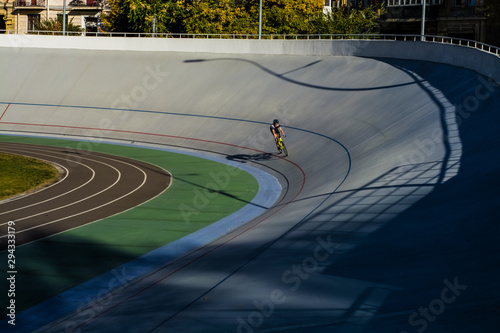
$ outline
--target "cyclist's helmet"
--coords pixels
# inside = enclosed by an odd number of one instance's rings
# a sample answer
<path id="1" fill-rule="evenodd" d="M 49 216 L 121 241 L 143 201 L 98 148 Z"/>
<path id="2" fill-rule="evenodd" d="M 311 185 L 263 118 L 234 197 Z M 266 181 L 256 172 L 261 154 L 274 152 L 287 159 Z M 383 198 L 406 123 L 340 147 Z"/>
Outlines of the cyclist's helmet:
<path id="1" fill-rule="evenodd" d="M 278 119 L 274 119 L 273 122 L 273 124 L 278 123 L 279 123 Z"/>

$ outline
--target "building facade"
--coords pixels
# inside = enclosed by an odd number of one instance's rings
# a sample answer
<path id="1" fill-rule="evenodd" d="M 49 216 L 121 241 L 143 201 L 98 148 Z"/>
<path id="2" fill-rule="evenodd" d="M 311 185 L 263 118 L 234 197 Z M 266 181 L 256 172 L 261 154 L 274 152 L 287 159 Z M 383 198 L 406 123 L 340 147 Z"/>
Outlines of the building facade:
<path id="1" fill-rule="evenodd" d="M 0 1 L 0 33 L 4 30 L 14 31 L 17 33 L 26 33 L 32 30 L 36 30 L 37 23 L 44 19 L 57 19 L 63 16 L 64 0 L 8 0 L 6 1 Z M 103 7 L 103 0 L 67 0 L 66 7 L 66 21 L 83 28 L 87 32 L 96 32 L 98 20 Z"/>
<path id="2" fill-rule="evenodd" d="M 432 35 L 445 36 L 468 39 L 485 42 L 486 38 L 486 22 L 487 18 L 485 12 L 486 7 L 484 0 L 427 0 L 426 11 L 426 26 L 425 34 Z M 420 34 L 421 30 L 422 6 L 422 0 L 387 0 L 386 7 L 387 13 L 385 18 L 382 23 L 382 30 L 386 33 L 415 34 Z"/>
<path id="3" fill-rule="evenodd" d="M 426 5 L 426 28 L 425 33 L 428 35 L 435 35 L 469 39 L 484 42 L 492 39 L 492 29 L 487 28 L 488 14 L 486 10 L 486 0 L 427 0 Z M 418 35 L 421 33 L 422 11 L 422 0 L 384 0 L 386 12 L 381 21 L 381 33 L 388 34 L 407 34 Z M 355 8 L 359 6 L 367 6 L 375 4 L 377 0 L 325 0 L 325 12 L 331 11 L 332 8 L 346 7 L 351 8 Z"/>

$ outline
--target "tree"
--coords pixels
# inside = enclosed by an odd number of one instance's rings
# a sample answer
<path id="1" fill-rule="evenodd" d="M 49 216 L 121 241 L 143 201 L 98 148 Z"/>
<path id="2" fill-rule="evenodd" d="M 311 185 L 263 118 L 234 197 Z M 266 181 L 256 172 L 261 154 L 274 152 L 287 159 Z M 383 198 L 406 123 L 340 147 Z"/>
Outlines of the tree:
<path id="1" fill-rule="evenodd" d="M 485 0 L 486 12 L 485 10 L 486 16 L 486 42 L 493 45 L 500 46 L 500 2 L 497 0 Z"/>
<path id="2" fill-rule="evenodd" d="M 187 14 L 184 20 L 184 31 L 188 33 L 227 34 L 246 34 L 255 33 L 256 29 L 252 29 L 251 22 L 251 15 L 245 9 L 243 3 L 237 4 L 235 0 L 221 0 L 217 1 L 209 0 L 197 0 L 186 3 L 186 10 Z"/>
<path id="3" fill-rule="evenodd" d="M 110 12 L 102 15 L 103 26 L 109 31 L 126 32 L 136 32 L 151 33 L 153 29 L 153 19 L 156 15 L 156 33 L 181 32 L 185 12 L 183 0 L 175 1 L 145 0 L 109 0 Z"/>
<path id="4" fill-rule="evenodd" d="M 379 27 L 380 25 L 378 20 L 383 13 L 385 13 L 385 9 L 381 3 L 367 7 L 360 7 L 349 11 L 346 7 L 343 8 L 333 9 L 331 13 L 326 14 L 322 17 L 317 18 L 314 22 L 314 32 L 318 34 L 366 34 L 378 32 Z"/>
<path id="5" fill-rule="evenodd" d="M 156 13 L 156 32 L 205 33 L 236 34 L 256 34 L 258 30 L 259 0 L 188 0 L 166 1 L 156 0 L 108 0 L 111 10 L 109 14 L 103 14 L 103 24 L 109 31 L 134 32 L 152 32 L 152 19 Z M 311 28 L 310 18 L 321 12 L 324 0 L 271 0 L 264 1 L 263 16 L 263 33 L 305 33 Z"/>
<path id="6" fill-rule="evenodd" d="M 52 18 L 46 19 L 44 18 L 35 24 L 35 30 L 44 31 L 48 31 L 52 32 L 57 31 L 62 31 L 63 29 L 63 20 L 62 16 L 60 16 L 56 19 Z M 73 19 L 71 19 L 65 26 L 65 31 L 79 32 L 83 31 L 83 28 L 79 26 L 73 24 Z"/>
<path id="7" fill-rule="evenodd" d="M 129 13 L 129 9 L 124 0 L 108 0 L 108 4 L 110 11 L 101 15 L 102 22 L 104 29 L 110 31 L 127 32 L 132 31 L 132 27 L 129 23 L 128 15 Z"/>
<path id="8" fill-rule="evenodd" d="M 153 19 L 156 15 L 156 32 L 208 34 L 257 34 L 259 23 L 259 0 L 108 0 L 111 10 L 109 14 L 103 16 L 103 24 L 109 31 L 132 32 L 152 32 Z M 262 30 L 263 34 L 339 33 L 365 33 L 374 31 L 377 27 L 376 20 L 381 14 L 376 11 L 383 7 L 359 9 L 350 12 L 345 9 L 340 10 L 328 15 L 323 14 L 324 0 L 263 0 L 263 21 Z"/>
<path id="9" fill-rule="evenodd" d="M 313 27 L 312 23 L 312 19 L 322 16 L 324 1 L 322 0 L 297 0 L 293 1 L 287 0 L 271 0 L 269 1 L 265 1 L 265 10 L 263 10 L 263 33 L 276 34 L 293 34 L 310 33 Z"/>

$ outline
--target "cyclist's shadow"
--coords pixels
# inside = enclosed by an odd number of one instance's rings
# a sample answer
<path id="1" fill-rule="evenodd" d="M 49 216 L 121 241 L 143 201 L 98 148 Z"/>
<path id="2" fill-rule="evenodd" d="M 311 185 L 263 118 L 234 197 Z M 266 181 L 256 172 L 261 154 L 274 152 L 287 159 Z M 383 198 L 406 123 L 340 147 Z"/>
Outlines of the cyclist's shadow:
<path id="1" fill-rule="evenodd" d="M 273 154 L 269 153 L 263 153 L 261 154 L 256 154 L 252 155 L 248 154 L 242 154 L 228 155 L 227 154 L 226 159 L 242 163 L 247 163 L 247 161 L 263 161 L 270 160 L 273 156 Z"/>

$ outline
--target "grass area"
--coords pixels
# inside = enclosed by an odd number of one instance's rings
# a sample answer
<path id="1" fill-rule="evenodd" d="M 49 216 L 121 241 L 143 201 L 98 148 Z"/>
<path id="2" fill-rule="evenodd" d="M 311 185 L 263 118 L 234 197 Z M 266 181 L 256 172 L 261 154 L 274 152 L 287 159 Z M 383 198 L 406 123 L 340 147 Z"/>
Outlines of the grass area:
<path id="1" fill-rule="evenodd" d="M 0 153 L 0 200 L 6 199 L 10 197 L 36 189 L 51 183 L 57 179 L 59 175 L 58 170 L 50 164 L 37 159 L 16 155 Z"/>

